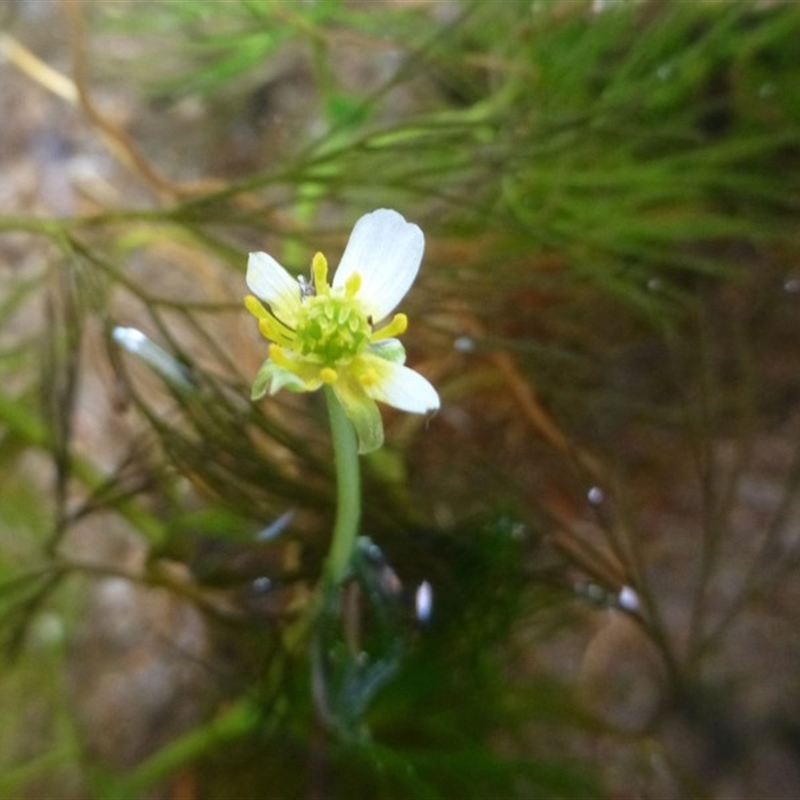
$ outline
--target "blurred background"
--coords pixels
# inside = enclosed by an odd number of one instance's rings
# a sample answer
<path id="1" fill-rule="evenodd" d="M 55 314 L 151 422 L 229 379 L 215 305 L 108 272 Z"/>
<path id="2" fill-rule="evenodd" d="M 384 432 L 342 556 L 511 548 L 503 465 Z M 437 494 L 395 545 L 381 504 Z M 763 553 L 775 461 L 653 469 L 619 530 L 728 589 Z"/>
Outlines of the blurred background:
<path id="1" fill-rule="evenodd" d="M 633 0 L 9 0 L 0 7 L 0 796 L 4 798 L 686 798 L 796 798 L 800 784 L 800 227 L 800 3 Z M 319 249 L 336 265 L 355 219 L 378 207 L 395 208 L 425 231 L 427 247 L 420 277 L 406 299 L 408 361 L 438 387 L 443 407 L 431 420 L 383 409 L 388 446 L 364 460 L 364 540 L 341 616 L 325 617 L 311 637 L 297 632 L 329 543 L 336 496 L 323 398 L 286 393 L 251 404 L 248 390 L 267 348 L 242 304 L 247 252 L 264 249 L 301 276 Z"/>

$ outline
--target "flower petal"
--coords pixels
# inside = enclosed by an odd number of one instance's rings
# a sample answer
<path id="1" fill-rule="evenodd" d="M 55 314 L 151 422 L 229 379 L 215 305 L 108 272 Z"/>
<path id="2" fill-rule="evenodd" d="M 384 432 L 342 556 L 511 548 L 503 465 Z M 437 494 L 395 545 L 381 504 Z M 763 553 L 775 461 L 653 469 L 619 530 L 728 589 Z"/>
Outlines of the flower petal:
<path id="1" fill-rule="evenodd" d="M 287 324 L 294 325 L 301 306 L 301 296 L 300 287 L 296 279 L 272 257 L 262 252 L 249 253 L 246 279 L 248 287 L 260 299 L 269 305 L 274 315 Z"/>
<path id="2" fill-rule="evenodd" d="M 371 315 L 376 323 L 385 318 L 397 305 L 410 287 L 417 275 L 424 250 L 424 235 L 418 226 L 408 222 L 395 210 L 379 209 L 362 217 L 356 222 L 333 280 L 333 287 L 344 287 L 351 274 L 357 271 L 361 277 L 361 286 L 358 295 L 367 313 Z"/>
<path id="3" fill-rule="evenodd" d="M 427 379 L 415 371 L 400 364 L 384 360 L 377 356 L 365 355 L 361 358 L 365 361 L 369 360 L 369 366 L 381 376 L 366 389 L 369 396 L 403 411 L 421 414 L 437 410 L 440 406 L 440 400 L 437 392 Z M 379 363 L 375 364 L 373 359 L 377 359 Z"/>

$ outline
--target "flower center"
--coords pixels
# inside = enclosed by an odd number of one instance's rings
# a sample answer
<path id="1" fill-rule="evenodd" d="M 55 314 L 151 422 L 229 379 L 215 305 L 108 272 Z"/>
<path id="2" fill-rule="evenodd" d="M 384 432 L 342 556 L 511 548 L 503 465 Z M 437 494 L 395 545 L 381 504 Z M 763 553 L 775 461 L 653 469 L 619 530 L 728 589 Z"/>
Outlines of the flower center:
<path id="1" fill-rule="evenodd" d="M 315 356 L 323 364 L 332 366 L 344 360 L 350 360 L 366 347 L 371 338 L 372 328 L 360 305 L 353 297 L 329 294 L 322 294 L 306 298 L 303 304 L 303 311 L 295 331 L 295 349 L 307 356 Z"/>

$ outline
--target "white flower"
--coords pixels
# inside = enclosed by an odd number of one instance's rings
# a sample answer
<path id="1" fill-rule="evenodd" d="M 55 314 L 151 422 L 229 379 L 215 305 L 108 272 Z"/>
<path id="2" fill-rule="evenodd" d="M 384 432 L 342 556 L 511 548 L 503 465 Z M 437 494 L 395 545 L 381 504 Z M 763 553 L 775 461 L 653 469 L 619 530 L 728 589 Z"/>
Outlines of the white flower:
<path id="1" fill-rule="evenodd" d="M 284 388 L 294 391 L 313 391 L 325 384 L 330 385 L 357 430 L 360 452 L 368 452 L 382 446 L 384 429 L 375 400 L 412 413 L 426 413 L 439 409 L 440 401 L 436 390 L 422 375 L 404 366 L 405 351 L 397 336 L 404 332 L 409 322 L 404 314 L 396 314 L 384 325 L 377 324 L 386 319 L 407 292 L 417 275 L 424 250 L 424 237 L 419 227 L 408 222 L 396 211 L 379 209 L 357 220 L 331 285 L 328 281 L 327 259 L 318 252 L 312 262 L 312 283 L 296 280 L 272 257 L 264 253 L 250 253 L 246 283 L 255 296 L 248 296 L 244 304 L 259 321 L 260 332 L 271 341 L 269 356 L 257 374 L 251 395 L 256 399 Z"/>

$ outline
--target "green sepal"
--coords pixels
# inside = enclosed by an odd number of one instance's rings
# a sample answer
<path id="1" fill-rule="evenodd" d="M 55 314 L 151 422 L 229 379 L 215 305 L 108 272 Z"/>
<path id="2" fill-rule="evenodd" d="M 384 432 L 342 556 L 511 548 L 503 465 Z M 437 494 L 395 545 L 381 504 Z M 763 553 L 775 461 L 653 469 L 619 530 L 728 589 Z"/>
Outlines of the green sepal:
<path id="1" fill-rule="evenodd" d="M 354 381 L 339 380 L 333 387 L 336 396 L 344 409 L 347 416 L 354 426 L 358 442 L 358 452 L 362 454 L 369 453 L 381 447 L 384 441 L 384 432 L 381 414 L 375 401 L 366 394 L 358 383 Z"/>
<path id="2" fill-rule="evenodd" d="M 275 365 L 268 359 L 260 367 L 255 377 L 251 391 L 251 400 L 259 400 L 267 393 Z"/>
<path id="3" fill-rule="evenodd" d="M 282 367 L 267 359 L 260 368 L 254 380 L 251 391 L 251 400 L 261 399 L 266 393 L 275 394 L 282 389 L 298 392 L 309 391 L 309 386 L 293 372 Z"/>
<path id="4" fill-rule="evenodd" d="M 406 359 L 406 351 L 399 339 L 393 338 L 387 338 L 370 344 L 369 349 L 370 353 L 392 363 L 400 364 L 404 364 Z"/>

